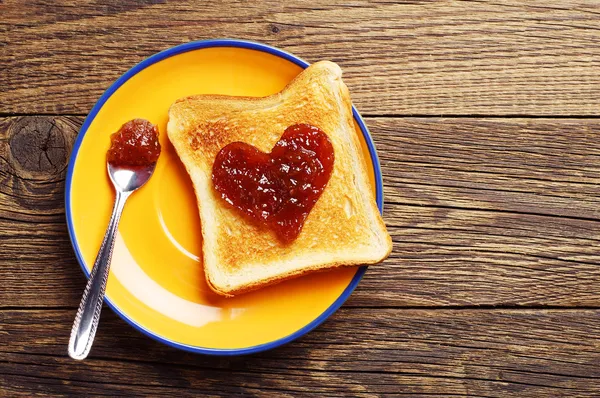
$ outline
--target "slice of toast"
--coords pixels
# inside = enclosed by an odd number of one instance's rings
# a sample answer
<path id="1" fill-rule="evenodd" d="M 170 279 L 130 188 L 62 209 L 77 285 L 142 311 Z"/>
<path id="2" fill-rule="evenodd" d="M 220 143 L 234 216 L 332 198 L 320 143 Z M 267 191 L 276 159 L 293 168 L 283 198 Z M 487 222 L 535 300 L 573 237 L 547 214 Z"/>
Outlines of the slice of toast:
<path id="1" fill-rule="evenodd" d="M 168 136 L 191 177 L 197 198 L 202 227 L 204 268 L 207 281 L 213 290 L 221 295 L 232 296 L 310 272 L 344 266 L 377 263 L 386 258 L 392 250 L 392 242 L 377 208 L 367 172 L 366 164 L 354 124 L 349 93 L 341 78 L 342 70 L 333 62 L 323 61 L 314 64 L 302 72 L 279 93 L 261 98 L 203 95 L 188 97 L 176 101 L 170 108 L 167 130 Z M 213 162 L 220 149 L 231 142 L 240 141 L 253 145 L 268 154 L 288 126 L 299 123 L 307 123 L 318 127 L 328 135 L 333 145 L 335 158 L 333 172 L 326 188 L 308 216 L 301 232 L 296 240 L 289 244 L 282 244 L 274 232 L 240 215 L 239 211 L 221 199 L 215 190 L 211 179 Z"/>

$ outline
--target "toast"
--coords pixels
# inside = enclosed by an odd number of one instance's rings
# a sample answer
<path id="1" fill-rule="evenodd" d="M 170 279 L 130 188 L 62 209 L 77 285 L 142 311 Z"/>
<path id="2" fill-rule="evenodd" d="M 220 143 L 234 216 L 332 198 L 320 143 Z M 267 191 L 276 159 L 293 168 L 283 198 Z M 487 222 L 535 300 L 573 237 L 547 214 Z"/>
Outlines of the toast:
<path id="1" fill-rule="evenodd" d="M 197 198 L 202 228 L 204 269 L 207 282 L 216 293 L 226 296 L 232 296 L 311 272 L 345 266 L 377 263 L 386 258 L 392 250 L 392 242 L 377 208 L 360 142 L 355 129 L 349 92 L 341 77 L 343 72 L 336 64 L 322 60 L 305 69 L 279 93 L 263 98 L 210 95 L 199 95 L 179 99 L 170 107 L 167 134 L 191 178 Z M 289 244 L 283 244 L 273 231 L 241 216 L 238 210 L 221 199 L 213 186 L 211 178 L 214 160 L 221 148 L 232 142 L 240 141 L 253 145 L 260 150 L 269 153 L 286 128 L 297 123 L 307 123 L 318 127 L 326 133 L 333 144 L 335 160 L 330 180 L 307 218 L 299 237 Z"/>

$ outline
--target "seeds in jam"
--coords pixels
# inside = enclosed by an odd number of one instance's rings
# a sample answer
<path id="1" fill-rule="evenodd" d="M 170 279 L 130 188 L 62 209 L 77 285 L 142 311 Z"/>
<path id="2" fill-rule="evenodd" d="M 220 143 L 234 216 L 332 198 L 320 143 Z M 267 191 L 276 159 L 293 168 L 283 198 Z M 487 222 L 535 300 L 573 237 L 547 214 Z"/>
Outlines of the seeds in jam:
<path id="1" fill-rule="evenodd" d="M 115 133 L 111 137 L 111 146 L 107 154 L 107 160 L 112 166 L 125 168 L 132 167 L 143 167 L 152 165 L 157 161 L 161 151 L 161 147 L 158 141 L 158 128 L 147 120 L 141 119 L 135 119 L 126 123 Z"/>
<path id="2" fill-rule="evenodd" d="M 272 228 L 283 242 L 288 243 L 296 239 L 300 232 L 308 215 L 325 188 L 333 172 L 334 156 L 333 146 L 327 135 L 317 127 L 306 124 L 297 124 L 287 128 L 282 136 L 268 155 L 251 145 L 241 142 L 230 143 L 217 154 L 213 167 L 212 178 L 215 189 L 226 202 L 240 210 L 246 215 Z"/>

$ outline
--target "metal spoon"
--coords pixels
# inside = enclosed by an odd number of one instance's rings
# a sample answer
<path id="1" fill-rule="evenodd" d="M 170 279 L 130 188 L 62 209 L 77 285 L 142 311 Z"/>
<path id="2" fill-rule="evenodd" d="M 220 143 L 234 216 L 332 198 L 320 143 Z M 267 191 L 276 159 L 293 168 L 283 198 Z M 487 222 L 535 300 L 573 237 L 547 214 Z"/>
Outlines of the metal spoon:
<path id="1" fill-rule="evenodd" d="M 145 184 L 152 176 L 156 163 L 143 167 L 129 169 L 112 165 L 108 161 L 107 166 L 109 176 L 115 188 L 116 196 L 111 218 L 88 281 L 72 328 L 68 349 L 69 356 L 74 359 L 81 360 L 86 358 L 90 351 L 99 322 L 109 271 L 117 227 L 126 201 L 131 194 Z"/>

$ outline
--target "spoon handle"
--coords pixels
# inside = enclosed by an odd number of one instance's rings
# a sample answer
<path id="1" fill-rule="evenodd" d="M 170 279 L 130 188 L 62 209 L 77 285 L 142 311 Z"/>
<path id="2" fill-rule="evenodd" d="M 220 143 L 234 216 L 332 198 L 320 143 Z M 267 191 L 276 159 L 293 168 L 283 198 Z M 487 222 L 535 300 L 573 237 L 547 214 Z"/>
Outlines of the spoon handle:
<path id="1" fill-rule="evenodd" d="M 104 238 L 98 253 L 75 318 L 70 337 L 68 349 L 68 353 L 71 358 L 79 360 L 85 359 L 90 351 L 99 321 L 101 311 L 108 277 L 116 232 L 119 221 L 126 201 L 129 196 L 130 192 L 123 193 L 117 190 L 115 201 L 110 221 L 104 236 Z"/>

